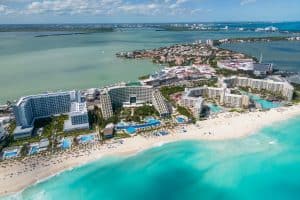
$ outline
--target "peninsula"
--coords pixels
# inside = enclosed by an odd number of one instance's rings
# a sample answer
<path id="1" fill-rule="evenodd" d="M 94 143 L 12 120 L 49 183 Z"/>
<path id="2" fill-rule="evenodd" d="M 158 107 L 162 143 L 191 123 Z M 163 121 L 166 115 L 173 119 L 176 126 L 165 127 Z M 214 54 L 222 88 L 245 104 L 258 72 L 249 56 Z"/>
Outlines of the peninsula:
<path id="1" fill-rule="evenodd" d="M 208 40 L 203 43 L 199 41 L 192 44 L 181 44 L 150 50 L 139 50 L 132 52 L 121 52 L 116 55 L 126 59 L 149 58 L 153 61 L 167 66 L 156 72 L 142 77 L 136 82 L 123 82 L 100 88 L 92 88 L 80 91 L 76 90 L 54 92 L 50 92 L 22 97 L 17 101 L 1 106 L 0 137 L 1 141 L 0 184 L 0 195 L 5 195 L 17 192 L 39 181 L 63 171 L 106 156 L 122 155 L 127 156 L 161 144 L 183 140 L 218 140 L 233 139 L 247 136 L 256 132 L 264 126 L 300 115 L 299 96 L 299 87 L 292 84 L 284 77 L 275 73 L 272 63 L 263 63 L 242 53 L 222 49 L 215 45 L 213 40 Z"/>

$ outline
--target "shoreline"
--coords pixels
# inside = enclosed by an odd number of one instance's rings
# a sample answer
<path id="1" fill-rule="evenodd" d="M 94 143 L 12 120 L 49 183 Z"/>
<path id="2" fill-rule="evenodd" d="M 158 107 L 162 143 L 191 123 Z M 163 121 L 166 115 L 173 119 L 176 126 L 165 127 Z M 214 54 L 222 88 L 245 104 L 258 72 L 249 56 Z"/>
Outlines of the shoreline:
<path id="1" fill-rule="evenodd" d="M 40 154 L 33 156 L 24 158 L 20 160 L 11 160 L 0 162 L 0 197 L 16 194 L 20 193 L 28 187 L 46 181 L 51 178 L 64 172 L 87 164 L 94 161 L 110 156 L 133 156 L 143 151 L 170 143 L 174 142 L 190 140 L 212 141 L 236 139 L 246 137 L 259 132 L 259 130 L 266 126 L 269 126 L 276 122 L 285 121 L 300 114 L 300 105 L 293 105 L 295 106 L 278 108 L 263 112 L 235 113 L 221 113 L 215 118 L 204 121 L 198 121 L 196 125 L 189 125 L 179 126 L 172 130 L 168 130 L 170 134 L 165 136 L 155 137 L 145 137 L 140 135 L 129 138 L 123 139 L 123 144 L 119 143 L 93 144 L 87 146 L 75 147 L 69 150 L 61 152 L 57 152 L 52 155 L 44 156 Z M 183 131 L 183 126 L 185 131 Z"/>

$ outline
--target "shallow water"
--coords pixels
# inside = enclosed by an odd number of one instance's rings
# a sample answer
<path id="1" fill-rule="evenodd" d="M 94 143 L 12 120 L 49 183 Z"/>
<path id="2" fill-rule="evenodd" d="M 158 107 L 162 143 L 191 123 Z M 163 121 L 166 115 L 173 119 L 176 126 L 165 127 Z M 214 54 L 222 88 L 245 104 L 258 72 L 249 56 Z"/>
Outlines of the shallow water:
<path id="1" fill-rule="evenodd" d="M 105 199 L 109 200 L 120 199 L 196 199 L 216 199 L 220 200 L 245 199 L 281 199 L 298 199 L 300 192 L 300 176 L 299 172 L 300 164 L 300 117 L 262 129 L 260 133 L 246 138 L 226 141 L 208 142 L 187 141 L 168 144 L 148 150 L 131 157 L 115 157 L 103 159 L 61 174 L 42 183 L 37 184 L 14 196 L 6 199 L 60 199 L 63 195 L 64 199 Z"/>
<path id="2" fill-rule="evenodd" d="M 4 33 L 0 33 L 0 103 L 16 99 L 23 95 L 28 95 L 48 91 L 52 91 L 70 89 L 83 89 L 102 86 L 120 81 L 135 81 L 139 76 L 153 72 L 160 68 L 156 65 L 152 64 L 150 60 L 127 60 L 116 58 L 115 53 L 122 51 L 128 51 L 138 49 L 146 49 L 164 46 L 179 43 L 193 42 L 198 40 L 228 38 L 233 37 L 265 36 L 270 35 L 280 35 L 277 33 L 264 33 L 228 31 L 210 32 L 179 32 L 157 31 L 153 29 L 134 29 L 130 30 L 118 31 L 110 33 L 101 33 L 82 35 L 54 36 L 48 37 L 33 37 L 42 33 L 24 33 L 20 32 Z M 283 59 L 286 63 L 290 60 Z"/>

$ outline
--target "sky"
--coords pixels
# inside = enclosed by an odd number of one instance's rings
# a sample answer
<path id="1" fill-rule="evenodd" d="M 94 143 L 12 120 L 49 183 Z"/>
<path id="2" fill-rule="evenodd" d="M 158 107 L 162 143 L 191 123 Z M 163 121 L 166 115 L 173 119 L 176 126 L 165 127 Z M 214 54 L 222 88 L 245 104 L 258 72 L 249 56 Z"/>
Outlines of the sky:
<path id="1" fill-rule="evenodd" d="M 148 23 L 171 22 L 188 22 L 245 21 L 300 21 L 300 0 L 0 0 L 0 24 L 47 23 Z"/>

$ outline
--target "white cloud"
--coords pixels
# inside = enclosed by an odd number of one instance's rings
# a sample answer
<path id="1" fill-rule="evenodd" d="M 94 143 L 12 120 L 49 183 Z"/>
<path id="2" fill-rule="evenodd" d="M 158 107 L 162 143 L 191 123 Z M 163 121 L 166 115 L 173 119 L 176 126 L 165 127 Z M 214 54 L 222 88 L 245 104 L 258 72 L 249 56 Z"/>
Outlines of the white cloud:
<path id="1" fill-rule="evenodd" d="M 255 0 L 241 0 L 240 5 L 243 6 L 249 4 L 254 3 L 257 1 Z"/>
<path id="2" fill-rule="evenodd" d="M 0 4 L 0 15 L 6 15 L 13 14 L 15 11 L 14 10 L 9 8 L 8 6 Z"/>
<path id="3" fill-rule="evenodd" d="M 200 14 L 202 8 L 190 8 L 187 3 L 194 0 L 147 0 L 142 2 L 138 1 L 124 0 L 3 0 L 4 4 L 11 5 L 13 1 L 14 5 L 18 4 L 14 10 L 10 9 L 5 5 L 2 5 L 0 12 L 8 14 L 12 12 L 22 15 L 48 14 L 61 15 L 77 15 L 84 14 L 89 15 L 112 16 L 112 15 L 119 16 L 132 16 L 136 15 L 149 16 L 163 16 L 182 15 L 186 16 L 191 15 Z"/>

